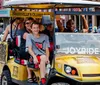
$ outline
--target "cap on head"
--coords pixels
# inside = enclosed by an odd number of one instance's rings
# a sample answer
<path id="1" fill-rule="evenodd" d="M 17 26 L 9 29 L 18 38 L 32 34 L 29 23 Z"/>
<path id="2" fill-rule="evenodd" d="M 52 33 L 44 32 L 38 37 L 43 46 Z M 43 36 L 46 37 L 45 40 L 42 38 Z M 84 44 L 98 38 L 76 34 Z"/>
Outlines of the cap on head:
<path id="1" fill-rule="evenodd" d="M 51 18 L 50 20 L 50 15 L 43 15 L 42 18 L 42 24 L 45 25 L 51 25 L 52 23 Z"/>

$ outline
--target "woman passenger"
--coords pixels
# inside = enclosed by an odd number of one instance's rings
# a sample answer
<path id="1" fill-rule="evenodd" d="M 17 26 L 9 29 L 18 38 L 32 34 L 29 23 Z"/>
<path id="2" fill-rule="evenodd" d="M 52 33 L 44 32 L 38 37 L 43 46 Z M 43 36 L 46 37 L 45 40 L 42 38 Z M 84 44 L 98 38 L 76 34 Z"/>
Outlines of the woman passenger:
<path id="1" fill-rule="evenodd" d="M 30 33 L 31 33 L 31 25 L 34 20 L 34 19 L 30 17 L 26 19 L 24 23 L 24 27 L 26 31 L 23 36 L 24 39 L 26 40 L 27 35 Z"/>
<path id="2" fill-rule="evenodd" d="M 13 39 L 16 35 L 21 35 L 21 37 L 22 37 L 25 31 L 23 28 L 24 28 L 23 25 L 23 19 L 19 18 L 16 18 L 10 22 L 12 23 L 6 27 L 2 41 L 6 41 L 8 35 L 8 33 L 11 39 L 11 25 L 12 27 L 12 35 Z"/>

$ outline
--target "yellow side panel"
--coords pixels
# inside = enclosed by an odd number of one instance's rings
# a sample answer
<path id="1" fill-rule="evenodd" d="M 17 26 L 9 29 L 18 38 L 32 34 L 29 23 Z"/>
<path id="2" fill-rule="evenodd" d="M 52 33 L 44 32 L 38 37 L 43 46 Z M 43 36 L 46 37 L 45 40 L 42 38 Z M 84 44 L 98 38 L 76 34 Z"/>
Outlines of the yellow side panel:
<path id="1" fill-rule="evenodd" d="M 30 4 L 28 5 L 24 5 L 12 6 L 15 8 L 19 8 L 17 7 L 24 8 L 22 7 L 27 8 L 30 9 L 28 8 L 37 9 L 49 9 L 54 7 L 54 5 L 52 4 L 33 4 L 35 5 Z"/>
<path id="2" fill-rule="evenodd" d="M 9 68 L 11 73 L 11 77 L 17 80 L 18 80 L 22 81 L 27 80 L 27 70 L 26 66 L 21 65 L 14 62 L 14 59 L 11 60 L 7 63 L 9 64 L 7 64 Z"/>
<path id="3" fill-rule="evenodd" d="M 22 18 L 29 17 L 38 18 L 42 18 L 43 15 L 50 15 L 53 19 L 53 12 L 40 12 L 28 11 L 16 11 L 12 10 L 14 11 L 10 11 L 10 16 L 13 17 L 24 17 Z"/>
<path id="4" fill-rule="evenodd" d="M 63 68 L 62 65 L 63 64 L 61 64 L 57 62 L 56 61 L 55 66 L 56 70 L 61 73 Z"/>
<path id="5" fill-rule="evenodd" d="M 45 9 L 49 8 L 47 9 L 52 8 L 55 6 L 52 4 L 37 4 L 35 5 L 28 5 L 28 8 L 35 8 L 42 9 L 40 8 Z"/>
<path id="6" fill-rule="evenodd" d="M 12 60 L 9 60 L 7 65 L 8 65 L 9 68 L 11 73 L 11 77 L 14 79 L 18 80 L 23 81 L 27 80 L 27 77 L 28 75 L 26 66 L 21 65 L 14 62 L 14 59 L 10 59 Z M 36 70 L 32 69 L 38 79 L 40 79 L 40 70 Z"/>

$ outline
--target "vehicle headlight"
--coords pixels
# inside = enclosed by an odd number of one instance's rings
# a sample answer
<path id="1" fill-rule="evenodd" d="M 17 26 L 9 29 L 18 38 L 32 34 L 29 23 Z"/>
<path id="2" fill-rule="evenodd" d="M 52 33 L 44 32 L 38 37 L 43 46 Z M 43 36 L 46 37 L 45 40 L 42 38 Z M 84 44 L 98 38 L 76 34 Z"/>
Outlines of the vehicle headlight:
<path id="1" fill-rule="evenodd" d="M 77 69 L 73 67 L 68 65 L 64 65 L 64 69 L 65 73 L 72 75 L 78 75 Z"/>
<path id="2" fill-rule="evenodd" d="M 70 68 L 72 67 L 68 66 L 65 68 L 66 73 L 70 73 L 72 69 Z"/>

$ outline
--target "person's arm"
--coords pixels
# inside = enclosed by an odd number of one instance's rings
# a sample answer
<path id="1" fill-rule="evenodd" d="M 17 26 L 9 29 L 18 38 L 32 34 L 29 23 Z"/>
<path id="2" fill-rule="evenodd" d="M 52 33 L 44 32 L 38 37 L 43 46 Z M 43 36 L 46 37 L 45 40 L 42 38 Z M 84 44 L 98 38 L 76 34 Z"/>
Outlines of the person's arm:
<path id="1" fill-rule="evenodd" d="M 46 55 L 49 60 L 49 54 L 50 56 L 49 50 L 48 46 L 47 48 L 46 46 Z"/>
<path id="2" fill-rule="evenodd" d="M 28 46 L 28 51 L 30 55 L 34 58 L 36 58 L 36 56 L 33 51 L 32 48 L 32 46 Z"/>
<path id="3" fill-rule="evenodd" d="M 46 51 L 47 61 L 49 64 L 49 58 L 50 54 L 49 49 L 50 45 L 49 40 L 49 38 L 46 34 Z"/>
<path id="4" fill-rule="evenodd" d="M 6 41 L 6 39 L 9 33 L 10 27 L 8 25 L 5 30 L 4 35 L 2 41 Z"/>
<path id="5" fill-rule="evenodd" d="M 33 60 L 36 65 L 38 62 L 37 58 L 32 49 L 32 46 L 29 46 L 28 49 L 29 54 L 33 57 Z"/>
<path id="6" fill-rule="evenodd" d="M 88 24 L 86 19 L 84 15 L 81 15 L 81 16 L 83 20 L 83 24 L 84 28 L 83 27 L 83 32 L 88 32 Z"/>
<path id="7" fill-rule="evenodd" d="M 57 25 L 59 30 L 59 32 L 63 32 L 64 30 L 64 28 L 61 22 L 59 21 L 61 20 L 56 20 Z"/>
<path id="8" fill-rule="evenodd" d="M 29 53 L 33 58 L 35 64 L 39 62 L 38 61 L 34 52 L 32 48 L 32 44 L 30 35 L 28 35 L 26 39 L 26 47 L 28 47 L 28 51 Z"/>
<path id="9" fill-rule="evenodd" d="M 26 31 L 23 35 L 23 39 L 25 39 L 25 41 L 28 35 L 28 33 Z"/>

